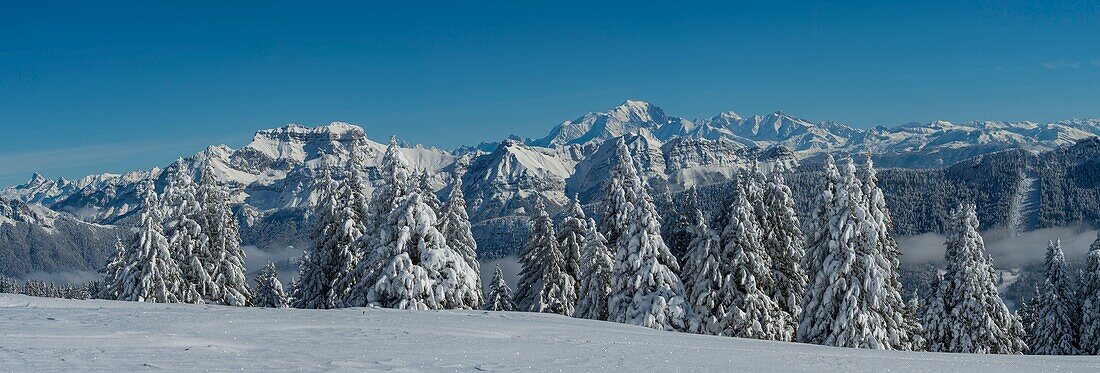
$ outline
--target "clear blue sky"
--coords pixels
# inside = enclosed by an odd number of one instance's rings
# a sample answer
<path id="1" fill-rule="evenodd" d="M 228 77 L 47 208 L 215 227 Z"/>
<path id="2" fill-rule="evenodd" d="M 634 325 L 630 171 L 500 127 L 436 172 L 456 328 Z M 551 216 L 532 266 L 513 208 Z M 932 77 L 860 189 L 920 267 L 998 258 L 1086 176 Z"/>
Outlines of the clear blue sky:
<path id="1" fill-rule="evenodd" d="M 896 125 L 912 121 L 998 119 L 1043 121 L 1100 115 L 1100 1 L 957 1 L 863 2 L 715 2 L 684 5 L 669 1 L 592 4 L 585 2 L 423 3 L 404 5 L 355 3 L 213 2 L 142 2 L 6 3 L 0 19 L 0 186 L 21 183 L 36 169 L 51 178 L 161 166 L 213 143 L 243 146 L 255 130 L 292 122 L 313 125 L 339 120 L 362 124 L 373 139 L 395 134 L 405 140 L 448 148 L 516 135 L 540 138 L 555 124 L 590 111 L 602 111 L 630 98 L 650 101 L 681 117 L 707 116 L 730 109 L 746 115 L 781 110 L 812 120 L 836 120 L 857 126 Z"/>

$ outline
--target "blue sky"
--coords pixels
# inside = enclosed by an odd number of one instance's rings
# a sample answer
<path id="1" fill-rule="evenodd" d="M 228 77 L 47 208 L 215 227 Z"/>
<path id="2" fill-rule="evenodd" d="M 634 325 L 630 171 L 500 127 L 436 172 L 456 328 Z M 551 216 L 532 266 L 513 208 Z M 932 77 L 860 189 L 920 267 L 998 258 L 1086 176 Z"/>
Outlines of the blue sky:
<path id="1" fill-rule="evenodd" d="M 373 139 L 395 134 L 405 140 L 448 148 L 516 135 L 541 138 L 553 125 L 591 111 L 603 111 L 629 98 L 651 101 L 675 116 L 700 117 L 732 109 L 742 114 L 766 113 L 779 109 L 812 120 L 835 120 L 862 127 L 945 120 L 1050 120 L 1100 116 L 1100 4 L 1094 1 L 999 1 L 967 2 L 829 2 L 825 1 L 721 2 L 682 4 L 675 2 L 474 2 L 391 4 L 325 2 L 152 2 L 6 3 L 0 21 L 0 186 L 21 183 L 35 170 L 53 178 L 150 168 L 202 149 L 207 144 L 245 145 L 255 130 L 293 123 L 316 125 L 338 120 L 362 124 Z"/>

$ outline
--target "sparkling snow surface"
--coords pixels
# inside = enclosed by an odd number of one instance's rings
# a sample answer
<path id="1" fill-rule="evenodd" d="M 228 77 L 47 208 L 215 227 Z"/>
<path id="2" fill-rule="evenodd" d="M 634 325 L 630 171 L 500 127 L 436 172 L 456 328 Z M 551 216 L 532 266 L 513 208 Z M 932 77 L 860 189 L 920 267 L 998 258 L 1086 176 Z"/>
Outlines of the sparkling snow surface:
<path id="1" fill-rule="evenodd" d="M 407 311 L 361 308 L 323 311 L 317 310 L 236 308 L 217 306 L 171 305 L 105 301 L 75 301 L 0 294 L 0 371 L 118 371 L 243 369 L 249 371 L 303 370 L 308 371 L 634 371 L 817 371 L 1034 372 L 1049 371 L 1100 372 L 1100 358 L 1084 356 L 1057 357 L 914 353 L 861 350 L 661 332 L 638 327 L 542 314 L 469 311 Z"/>

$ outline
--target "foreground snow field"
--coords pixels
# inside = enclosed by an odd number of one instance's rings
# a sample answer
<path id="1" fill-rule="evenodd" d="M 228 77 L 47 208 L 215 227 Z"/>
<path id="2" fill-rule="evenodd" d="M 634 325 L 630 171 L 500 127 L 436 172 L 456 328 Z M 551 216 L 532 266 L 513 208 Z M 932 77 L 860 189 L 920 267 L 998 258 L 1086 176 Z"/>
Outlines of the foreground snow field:
<path id="1" fill-rule="evenodd" d="M 365 308 L 334 310 L 264 309 L 175 304 L 171 305 L 108 301 L 78 301 L 0 294 L 0 371 L 96 371 L 241 369 L 245 370 L 426 371 L 902 371 L 953 372 L 957 371 L 1034 372 L 1045 371 L 1100 372 L 1100 357 L 1077 356 L 1061 357 L 912 353 L 862 350 L 663 332 L 638 327 L 543 314 L 471 311 L 407 311 Z"/>

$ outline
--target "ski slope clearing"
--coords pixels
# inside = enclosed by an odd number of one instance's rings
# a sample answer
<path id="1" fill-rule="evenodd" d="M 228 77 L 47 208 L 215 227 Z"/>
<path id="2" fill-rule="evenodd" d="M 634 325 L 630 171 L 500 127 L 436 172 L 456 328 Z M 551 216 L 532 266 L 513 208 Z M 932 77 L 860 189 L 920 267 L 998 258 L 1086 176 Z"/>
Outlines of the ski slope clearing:
<path id="1" fill-rule="evenodd" d="M 365 308 L 329 310 L 269 309 L 105 301 L 78 301 L 0 294 L 0 371 L 181 371 L 242 369 L 248 371 L 381 371 L 807 371 L 1042 372 L 1100 372 L 1100 358 L 1085 356 L 1052 357 L 917 353 L 860 350 L 663 332 L 632 326 L 541 314 L 471 311 L 406 311 Z"/>

